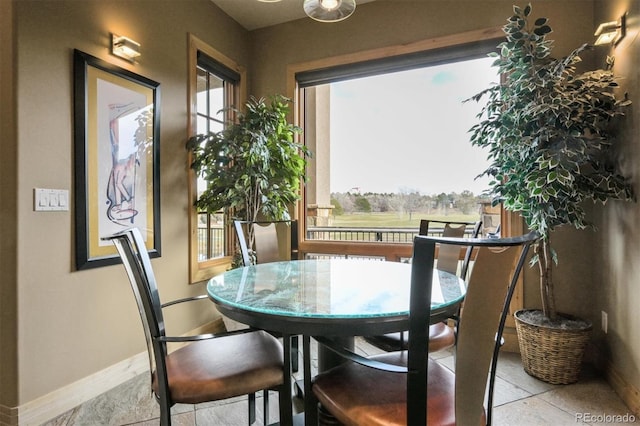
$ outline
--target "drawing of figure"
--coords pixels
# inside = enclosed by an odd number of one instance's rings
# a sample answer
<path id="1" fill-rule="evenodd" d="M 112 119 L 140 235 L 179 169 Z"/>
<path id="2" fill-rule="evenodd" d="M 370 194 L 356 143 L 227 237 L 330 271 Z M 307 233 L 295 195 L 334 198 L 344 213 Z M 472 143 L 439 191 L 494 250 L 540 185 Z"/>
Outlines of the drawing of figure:
<path id="1" fill-rule="evenodd" d="M 135 192 L 136 172 L 139 164 L 136 132 L 138 125 L 135 116 L 140 108 L 132 103 L 127 104 L 109 104 L 109 130 L 111 147 L 112 167 L 106 188 L 108 209 L 106 214 L 112 222 L 124 225 L 128 222 L 133 224 L 134 218 L 139 212 L 135 209 Z"/>

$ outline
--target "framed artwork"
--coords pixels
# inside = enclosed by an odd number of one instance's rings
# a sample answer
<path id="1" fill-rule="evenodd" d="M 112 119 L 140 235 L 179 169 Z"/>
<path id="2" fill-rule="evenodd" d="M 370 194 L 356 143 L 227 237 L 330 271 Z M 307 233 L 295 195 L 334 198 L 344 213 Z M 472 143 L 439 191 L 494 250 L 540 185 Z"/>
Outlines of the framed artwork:
<path id="1" fill-rule="evenodd" d="M 75 49 L 74 54 L 74 67 L 75 209 L 75 232 L 76 266 L 78 270 L 119 263 L 120 259 L 112 243 L 100 238 L 131 227 L 138 227 L 142 232 L 151 257 L 160 257 L 159 130 L 159 113 L 160 89 L 158 83 Z"/>

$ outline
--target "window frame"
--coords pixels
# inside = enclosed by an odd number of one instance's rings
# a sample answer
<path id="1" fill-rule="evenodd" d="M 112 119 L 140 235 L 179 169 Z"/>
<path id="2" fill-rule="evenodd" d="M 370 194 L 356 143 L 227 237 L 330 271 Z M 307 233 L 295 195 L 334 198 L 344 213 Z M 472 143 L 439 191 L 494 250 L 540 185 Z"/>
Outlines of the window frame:
<path id="1" fill-rule="evenodd" d="M 319 70 L 335 68 L 344 68 L 368 63 L 377 64 L 384 63 L 386 59 L 423 53 L 430 55 L 438 49 L 455 48 L 466 44 L 493 41 L 497 44 L 505 38 L 501 27 L 494 27 L 486 29 L 474 30 L 462 33 L 421 40 L 408 44 L 398 45 L 320 59 L 302 63 L 292 64 L 287 67 L 287 95 L 294 100 L 294 123 L 303 128 L 305 113 L 304 108 L 303 85 L 299 84 L 297 75 L 312 74 Z M 383 257 L 388 260 L 395 261 L 411 256 L 411 244 L 404 243 L 360 242 L 305 240 L 305 232 L 299 232 L 298 248 L 302 257 L 307 253 L 336 253 L 350 255 L 367 255 Z M 523 224 L 518 215 L 514 215 L 502 210 L 501 227 L 504 236 L 520 234 Z M 302 230 L 306 229 L 307 224 L 306 205 L 306 191 L 304 186 L 301 190 L 302 199 L 297 203 L 295 213 Z"/>
<path id="2" fill-rule="evenodd" d="M 193 35 L 189 33 L 188 66 L 188 84 L 189 88 L 188 111 L 188 138 L 197 134 L 197 81 L 198 51 L 203 53 L 236 73 L 240 76 L 239 82 L 234 88 L 233 96 L 236 106 L 244 104 L 246 97 L 246 69 Z M 190 166 L 192 161 L 192 153 L 188 152 L 188 197 L 189 203 L 188 207 L 189 237 L 189 282 L 192 284 L 204 281 L 227 270 L 232 260 L 233 254 L 217 258 L 200 261 L 198 257 L 198 212 L 194 205 L 197 198 L 197 176 Z M 227 253 L 233 253 L 233 238 L 227 238 L 232 235 L 231 225 L 225 225 L 225 249 Z"/>
<path id="3" fill-rule="evenodd" d="M 502 27 L 488 28 L 434 38 L 426 39 L 407 44 L 397 45 L 288 65 L 287 69 L 286 84 L 287 96 L 294 101 L 294 124 L 303 127 L 305 114 L 302 90 L 296 79 L 297 74 L 321 69 L 379 60 L 384 58 L 457 46 L 478 41 L 494 40 L 496 44 L 505 38 Z M 301 186 L 301 197 L 294 210 L 301 230 L 298 234 L 298 246 L 300 259 L 308 253 L 327 254 L 361 255 L 382 257 L 389 261 L 399 261 L 404 258 L 410 258 L 412 254 L 412 243 L 357 242 L 306 240 L 304 231 L 307 225 L 305 187 Z M 525 234 L 525 224 L 521 215 L 501 209 L 501 234 L 506 237 Z M 523 307 L 523 284 L 516 287 L 510 308 L 511 313 Z M 508 327 L 515 327 L 511 315 L 507 320 Z M 523 282 L 522 274 L 518 281 Z M 508 342 L 509 347 L 514 347 Z"/>
<path id="4" fill-rule="evenodd" d="M 497 43 L 504 39 L 503 27 L 494 27 L 422 40 L 407 44 L 397 45 L 299 63 L 287 66 L 286 87 L 287 96 L 294 101 L 293 116 L 293 123 L 303 128 L 305 113 L 301 89 L 295 77 L 298 73 L 377 60 L 384 58 L 451 47 L 478 41 L 493 40 Z M 301 199 L 295 205 L 294 214 L 299 223 L 298 246 L 300 259 L 308 253 L 314 254 L 333 253 L 348 255 L 361 255 L 382 257 L 389 261 L 398 261 L 404 258 L 410 258 L 412 254 L 412 243 L 356 242 L 306 240 L 304 231 L 307 225 L 305 187 L 301 186 Z M 525 234 L 525 221 L 519 214 L 501 209 L 501 233 L 504 237 Z M 522 283 L 517 286 L 509 310 L 512 313 L 523 307 L 523 273 L 518 280 Z M 513 315 L 507 317 L 507 327 L 514 327 Z M 511 349 L 516 348 L 517 342 L 507 341 L 506 346 Z"/>

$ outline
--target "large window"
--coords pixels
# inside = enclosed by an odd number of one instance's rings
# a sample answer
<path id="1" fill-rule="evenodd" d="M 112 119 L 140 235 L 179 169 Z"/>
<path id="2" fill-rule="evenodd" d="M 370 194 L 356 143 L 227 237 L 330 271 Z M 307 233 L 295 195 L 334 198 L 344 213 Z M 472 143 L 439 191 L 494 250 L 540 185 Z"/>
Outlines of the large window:
<path id="1" fill-rule="evenodd" d="M 211 58 L 200 52 L 198 56 L 197 77 L 197 96 L 196 100 L 197 122 L 197 134 L 222 131 L 229 121 L 228 108 L 234 104 L 234 88 L 239 80 L 239 76 L 222 66 Z M 221 211 L 214 214 L 210 214 L 206 212 L 197 212 L 198 218 L 198 261 L 205 261 L 225 256 L 225 214 Z M 207 182 L 198 175 L 196 187 L 198 197 L 206 188 Z"/>
<path id="2" fill-rule="evenodd" d="M 192 37 L 190 50 L 192 71 L 191 98 L 192 113 L 190 127 L 192 134 L 197 134 L 221 131 L 227 123 L 233 120 L 229 107 L 237 107 L 240 103 L 240 86 L 242 79 L 242 70 L 229 59 Z M 232 248 L 229 228 L 223 211 L 213 214 L 197 211 L 192 206 L 190 217 L 190 234 L 191 282 L 198 282 L 225 268 Z M 190 190 L 191 200 L 194 201 L 206 187 L 206 181 L 190 172 L 192 176 Z"/>
<path id="3" fill-rule="evenodd" d="M 305 218 L 304 246 L 307 252 L 338 252 L 369 253 L 394 259 L 382 249 L 373 249 L 371 243 L 410 243 L 417 232 L 420 219 L 483 221 L 484 232 L 493 232 L 500 223 L 500 210 L 492 208 L 483 193 L 488 187 L 488 179 L 475 179 L 487 166 L 487 152 L 470 144 L 468 131 L 476 121 L 480 107 L 476 102 L 462 102 L 500 79 L 486 54 L 496 47 L 493 40 L 461 44 L 398 56 L 377 58 L 361 62 L 301 71 L 295 74 L 301 108 L 300 122 L 303 126 L 305 144 L 314 152 L 309 167 L 303 208 L 298 213 Z M 313 242 L 332 242 L 324 246 Z M 360 242 L 361 248 L 353 248 Z"/>

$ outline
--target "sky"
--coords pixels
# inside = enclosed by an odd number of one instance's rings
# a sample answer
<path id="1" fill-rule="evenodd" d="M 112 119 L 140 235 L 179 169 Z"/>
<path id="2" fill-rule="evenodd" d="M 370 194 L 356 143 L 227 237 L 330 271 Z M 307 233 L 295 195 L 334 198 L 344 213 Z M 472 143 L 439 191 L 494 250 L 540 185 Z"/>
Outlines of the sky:
<path id="1" fill-rule="evenodd" d="M 486 153 L 471 145 L 469 129 L 479 120 L 475 117 L 482 106 L 474 101 L 462 102 L 498 81 L 495 69 L 490 66 L 494 58 L 481 58 L 468 61 L 340 82 L 331 84 L 331 192 L 372 192 L 391 193 L 417 191 L 424 195 L 470 190 L 477 195 L 487 188 L 488 179 L 474 180 L 487 166 Z"/>

